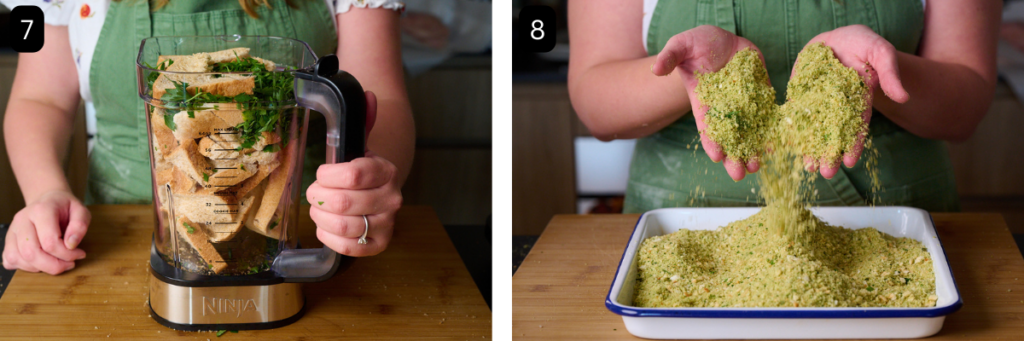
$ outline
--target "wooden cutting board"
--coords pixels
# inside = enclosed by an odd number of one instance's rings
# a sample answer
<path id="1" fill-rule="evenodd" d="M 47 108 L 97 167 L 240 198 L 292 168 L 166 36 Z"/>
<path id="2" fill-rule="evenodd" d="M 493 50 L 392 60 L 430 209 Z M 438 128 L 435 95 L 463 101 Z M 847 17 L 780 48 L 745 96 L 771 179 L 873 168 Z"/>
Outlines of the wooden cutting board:
<path id="1" fill-rule="evenodd" d="M 604 303 L 615 272 L 639 215 L 559 215 L 551 221 L 513 278 L 513 337 L 519 340 L 637 340 L 625 328 L 621 317 L 606 310 Z M 961 310 L 947 317 L 941 331 L 930 340 L 1024 340 L 1024 261 L 1002 217 L 997 214 L 971 213 L 937 213 L 932 215 L 964 303 Z"/>
<path id="2" fill-rule="evenodd" d="M 356 260 L 350 269 L 325 282 L 304 285 L 307 304 L 305 316 L 295 323 L 279 329 L 228 333 L 219 338 L 212 332 L 181 332 L 162 326 L 149 317 L 147 302 L 150 239 L 153 231 L 153 213 L 150 205 L 92 206 L 92 225 L 81 246 L 87 253 L 87 258 L 78 262 L 75 269 L 57 276 L 19 271 L 0 300 L 0 338 L 35 338 L 57 340 L 139 339 L 238 340 L 320 340 L 340 338 L 353 339 L 436 339 L 479 340 L 491 338 L 491 313 L 432 209 L 420 206 L 404 206 L 397 215 L 394 237 L 388 249 L 380 255 Z M 308 207 L 304 207 L 300 225 L 300 241 L 309 247 L 320 247 L 314 235 L 314 226 L 308 215 Z"/>

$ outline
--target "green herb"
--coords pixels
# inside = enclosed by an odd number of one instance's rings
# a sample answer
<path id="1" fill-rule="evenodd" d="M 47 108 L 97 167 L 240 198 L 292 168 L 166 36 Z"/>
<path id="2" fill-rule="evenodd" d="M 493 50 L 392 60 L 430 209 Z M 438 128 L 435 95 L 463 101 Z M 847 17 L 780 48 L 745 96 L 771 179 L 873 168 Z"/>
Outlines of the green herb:
<path id="1" fill-rule="evenodd" d="M 205 182 L 209 182 L 209 174 L 205 173 L 203 173 L 203 181 Z"/>
<path id="2" fill-rule="evenodd" d="M 268 230 L 272 230 L 273 229 L 278 225 L 278 221 L 273 221 L 269 224 L 268 229 Z"/>
<path id="3" fill-rule="evenodd" d="M 211 70 L 213 72 L 250 72 L 254 73 L 262 71 L 267 71 L 265 65 L 261 62 L 252 57 L 239 58 L 236 52 L 235 56 L 236 56 L 235 60 L 228 62 L 214 64 Z"/>
<path id="4" fill-rule="evenodd" d="M 262 151 L 265 152 L 271 153 L 276 152 L 280 150 L 280 146 L 276 144 L 271 144 L 273 145 L 269 145 L 263 148 Z"/>
<path id="5" fill-rule="evenodd" d="M 318 205 L 323 206 L 321 205 L 325 202 L 323 201 L 318 201 Z"/>
<path id="6" fill-rule="evenodd" d="M 165 125 L 173 131 L 177 130 L 176 129 L 176 124 L 173 119 L 174 115 L 166 113 L 162 115 L 164 120 Z"/>
<path id="7" fill-rule="evenodd" d="M 216 336 L 219 337 L 226 333 L 228 331 L 224 330 L 219 330 L 218 332 L 217 330 Z"/>
<path id="8" fill-rule="evenodd" d="M 244 168 L 244 164 L 242 164 L 241 163 L 240 168 L 242 171 L 246 171 L 245 166 Z"/>
<path id="9" fill-rule="evenodd" d="M 232 97 L 217 95 L 211 93 L 205 92 L 198 88 L 195 89 L 195 94 L 191 96 L 188 92 L 189 83 L 175 81 L 171 81 L 175 88 L 168 88 L 161 100 L 165 101 L 165 106 L 169 109 L 183 111 L 187 111 L 190 118 L 194 118 L 194 111 L 202 107 L 205 103 L 218 102 L 230 102 L 239 96 Z"/>
<path id="10" fill-rule="evenodd" d="M 185 222 L 183 222 L 183 224 L 187 229 L 188 233 L 191 234 L 195 232 L 195 229 L 189 224 Z"/>
<path id="11" fill-rule="evenodd" d="M 874 290 L 874 288 L 870 286 L 869 285 L 866 289 L 868 292 L 869 290 L 869 292 Z"/>

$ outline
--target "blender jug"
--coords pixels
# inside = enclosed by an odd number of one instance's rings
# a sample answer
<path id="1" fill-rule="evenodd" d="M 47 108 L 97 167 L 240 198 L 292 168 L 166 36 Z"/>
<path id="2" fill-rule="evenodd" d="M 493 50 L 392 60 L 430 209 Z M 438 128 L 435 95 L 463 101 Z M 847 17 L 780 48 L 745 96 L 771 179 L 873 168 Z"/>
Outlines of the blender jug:
<path id="1" fill-rule="evenodd" d="M 363 90 L 353 76 L 338 69 L 338 59 L 333 54 L 318 59 L 308 45 L 302 41 L 280 37 L 231 35 L 227 36 L 152 37 L 142 40 L 136 64 L 139 96 L 143 99 L 152 168 L 155 224 L 151 254 L 150 306 L 153 318 L 172 329 L 189 330 L 269 329 L 289 324 L 301 317 L 304 304 L 300 283 L 327 280 L 352 260 L 326 247 L 310 249 L 300 248 L 296 237 L 304 148 L 310 108 L 323 114 L 327 128 L 327 163 L 347 162 L 364 154 L 366 104 Z"/>

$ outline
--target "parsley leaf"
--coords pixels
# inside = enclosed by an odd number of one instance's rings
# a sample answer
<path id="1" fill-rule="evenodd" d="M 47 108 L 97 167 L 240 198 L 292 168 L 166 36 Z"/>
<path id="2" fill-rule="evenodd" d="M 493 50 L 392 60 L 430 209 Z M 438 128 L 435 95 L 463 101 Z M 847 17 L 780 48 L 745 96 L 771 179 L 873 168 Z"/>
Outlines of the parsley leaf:
<path id="1" fill-rule="evenodd" d="M 185 222 L 183 222 L 183 224 L 187 229 L 188 233 L 191 234 L 195 232 L 195 229 L 189 224 Z"/>

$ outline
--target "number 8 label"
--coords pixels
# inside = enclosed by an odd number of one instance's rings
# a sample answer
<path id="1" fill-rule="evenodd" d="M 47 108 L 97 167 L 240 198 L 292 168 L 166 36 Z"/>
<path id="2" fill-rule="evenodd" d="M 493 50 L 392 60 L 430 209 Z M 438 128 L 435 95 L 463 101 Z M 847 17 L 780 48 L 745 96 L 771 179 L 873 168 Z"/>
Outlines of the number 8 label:
<path id="1" fill-rule="evenodd" d="M 532 29 L 530 33 L 531 38 L 535 40 L 540 40 L 544 38 L 545 32 L 543 29 L 543 21 L 538 19 L 531 22 L 531 27 Z M 535 36 L 535 32 L 539 32 L 540 36 Z"/>

